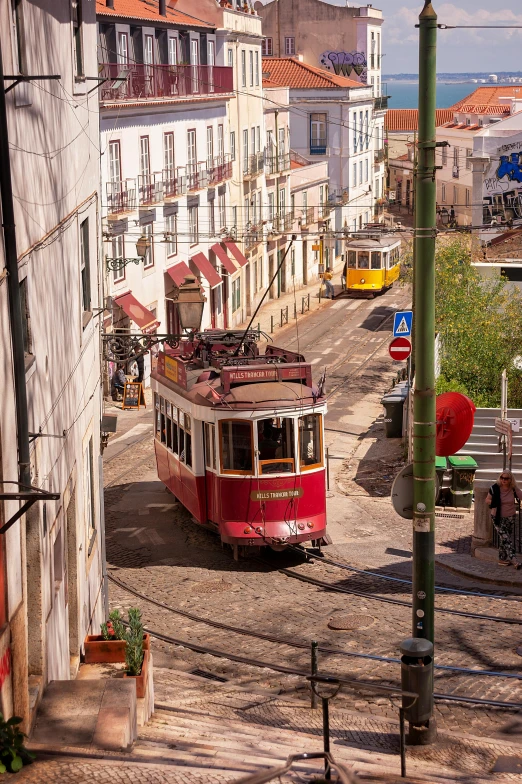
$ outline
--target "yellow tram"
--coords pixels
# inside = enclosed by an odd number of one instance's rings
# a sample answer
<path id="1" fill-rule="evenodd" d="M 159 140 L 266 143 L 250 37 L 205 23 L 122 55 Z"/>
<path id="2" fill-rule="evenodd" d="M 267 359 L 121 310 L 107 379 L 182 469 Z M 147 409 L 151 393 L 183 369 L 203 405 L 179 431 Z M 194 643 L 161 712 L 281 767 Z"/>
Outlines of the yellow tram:
<path id="1" fill-rule="evenodd" d="M 371 296 L 382 293 L 391 287 L 399 276 L 401 240 L 395 234 L 373 234 L 348 240 L 346 244 L 346 260 L 347 264 L 346 285 L 346 291 L 359 296 Z"/>

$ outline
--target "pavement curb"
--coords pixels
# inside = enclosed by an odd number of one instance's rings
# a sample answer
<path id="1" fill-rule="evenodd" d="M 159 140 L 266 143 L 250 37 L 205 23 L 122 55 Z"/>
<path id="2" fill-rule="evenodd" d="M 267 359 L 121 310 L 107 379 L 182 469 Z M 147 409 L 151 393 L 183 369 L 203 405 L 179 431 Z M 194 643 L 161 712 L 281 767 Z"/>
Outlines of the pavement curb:
<path id="1" fill-rule="evenodd" d="M 510 587 L 520 589 L 522 588 L 520 579 L 516 580 L 507 578 L 504 579 L 500 577 L 490 577 L 483 575 L 472 569 L 449 564 L 445 561 L 440 560 L 439 556 L 435 555 L 435 561 L 437 565 L 446 570 L 460 576 L 490 585 L 501 587 Z"/>

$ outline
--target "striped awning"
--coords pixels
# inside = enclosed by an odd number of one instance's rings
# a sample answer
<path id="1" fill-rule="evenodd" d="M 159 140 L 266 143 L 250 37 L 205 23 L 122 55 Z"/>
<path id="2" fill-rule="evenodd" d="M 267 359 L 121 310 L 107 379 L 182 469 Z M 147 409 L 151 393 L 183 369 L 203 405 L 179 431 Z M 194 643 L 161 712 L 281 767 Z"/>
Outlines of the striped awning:
<path id="1" fill-rule="evenodd" d="M 207 257 L 201 252 L 199 252 L 190 259 L 196 266 L 209 283 L 211 288 L 214 288 L 222 283 L 222 279 Z"/>
<path id="2" fill-rule="evenodd" d="M 113 302 L 121 308 L 131 320 L 135 323 L 142 329 L 150 328 L 158 325 L 159 323 L 153 313 L 145 307 L 143 307 L 130 291 L 114 298 Z"/>
<path id="3" fill-rule="evenodd" d="M 244 255 L 235 243 L 231 241 L 225 241 L 225 245 L 228 251 L 229 250 L 241 267 L 245 266 L 249 262 Z"/>
<path id="4" fill-rule="evenodd" d="M 223 266 L 231 275 L 236 273 L 238 270 L 236 263 L 229 257 L 225 249 L 220 243 L 216 243 L 211 247 L 211 251 L 213 251 Z"/>
<path id="5" fill-rule="evenodd" d="M 185 281 L 185 276 L 192 276 L 192 272 L 188 266 L 185 262 L 181 261 L 166 270 L 167 273 L 178 287 L 182 285 Z"/>

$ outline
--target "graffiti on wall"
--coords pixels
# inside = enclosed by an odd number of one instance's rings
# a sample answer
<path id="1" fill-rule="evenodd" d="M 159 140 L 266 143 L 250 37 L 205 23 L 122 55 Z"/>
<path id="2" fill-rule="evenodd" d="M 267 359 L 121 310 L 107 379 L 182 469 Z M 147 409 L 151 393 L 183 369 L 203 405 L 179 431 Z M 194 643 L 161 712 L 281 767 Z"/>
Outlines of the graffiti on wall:
<path id="1" fill-rule="evenodd" d="M 484 173 L 483 190 L 484 222 L 489 223 L 490 219 L 503 221 L 522 218 L 522 138 L 517 135 L 517 140 L 501 146 L 491 153 L 490 161 Z"/>
<path id="2" fill-rule="evenodd" d="M 365 53 L 357 52 L 332 51 L 328 50 L 323 53 L 320 58 L 321 65 L 326 69 L 331 71 L 338 75 L 352 78 L 359 77 L 360 81 L 365 83 L 367 78 L 367 65 Z"/>

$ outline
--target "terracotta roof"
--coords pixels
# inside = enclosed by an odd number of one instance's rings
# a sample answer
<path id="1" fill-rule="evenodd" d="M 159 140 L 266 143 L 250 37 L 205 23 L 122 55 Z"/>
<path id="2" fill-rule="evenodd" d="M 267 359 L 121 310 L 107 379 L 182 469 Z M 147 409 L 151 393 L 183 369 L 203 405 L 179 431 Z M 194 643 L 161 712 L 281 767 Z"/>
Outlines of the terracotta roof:
<path id="1" fill-rule="evenodd" d="M 339 76 L 329 71 L 305 63 L 291 57 L 283 58 L 263 57 L 263 70 L 266 74 L 263 84 L 269 81 L 272 85 L 285 86 L 292 88 L 333 88 L 340 87 L 359 88 L 368 86 L 354 80 Z"/>
<path id="2" fill-rule="evenodd" d="M 463 113 L 484 114 L 489 115 L 510 114 L 510 107 L 507 105 L 494 105 L 490 106 L 486 105 L 470 104 L 464 104 L 454 110 Z"/>
<path id="3" fill-rule="evenodd" d="M 450 129 L 455 129 L 469 131 L 482 130 L 481 126 L 477 124 L 467 124 L 463 122 L 450 122 L 448 123 L 444 123 L 442 127 Z"/>
<path id="4" fill-rule="evenodd" d="M 291 159 L 290 164 L 291 169 L 297 169 L 307 165 L 306 163 L 297 161 Z"/>
<path id="5" fill-rule="evenodd" d="M 507 97 L 522 98 L 522 84 L 518 85 L 512 85 L 489 87 L 480 87 L 476 89 L 470 94 L 452 106 L 451 109 L 462 111 L 470 111 L 470 108 L 459 108 L 472 106 L 479 107 L 496 106 L 500 106 L 499 99 Z"/>
<path id="6" fill-rule="evenodd" d="M 272 79 L 263 78 L 262 83 L 263 88 L 279 88 L 282 86 L 281 85 L 271 80 Z"/>
<path id="7" fill-rule="evenodd" d="M 108 16 L 144 20 L 154 20 L 162 22 L 167 22 L 192 27 L 201 27 L 213 29 L 215 26 L 202 20 L 171 8 L 167 5 L 167 13 L 166 17 L 160 16 L 158 0 L 114 0 L 114 8 L 109 8 L 104 0 L 96 0 L 96 13 L 100 16 Z"/>
<path id="8" fill-rule="evenodd" d="M 418 130 L 418 110 L 414 109 L 389 109 L 385 116 L 385 129 L 390 132 L 409 131 L 413 131 Z M 436 125 L 439 126 L 453 119 L 453 109 L 436 109 Z"/>

